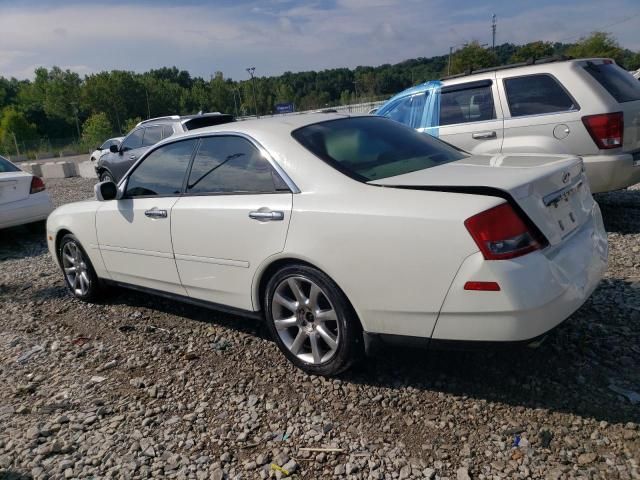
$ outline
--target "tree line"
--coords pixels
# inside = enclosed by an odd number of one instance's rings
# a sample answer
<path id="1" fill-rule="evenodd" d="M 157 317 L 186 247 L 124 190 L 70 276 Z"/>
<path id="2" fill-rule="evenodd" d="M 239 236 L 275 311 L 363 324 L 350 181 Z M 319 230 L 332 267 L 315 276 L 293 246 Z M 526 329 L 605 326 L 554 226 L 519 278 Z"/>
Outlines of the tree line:
<path id="1" fill-rule="evenodd" d="M 0 152 L 61 148 L 70 143 L 80 143 L 83 147 L 92 147 L 114 134 L 124 134 L 141 119 L 166 115 L 218 111 L 241 116 L 257 114 L 272 114 L 277 103 L 293 103 L 298 111 L 353 103 L 374 98 L 386 98 L 411 86 L 449 74 L 554 55 L 610 57 L 628 70 L 640 68 L 640 54 L 621 47 L 611 35 L 598 31 L 572 45 L 539 41 L 524 45 L 504 44 L 488 50 L 475 41 L 456 51 L 450 59 L 447 55 L 410 59 L 393 65 L 386 64 L 375 67 L 338 68 L 319 71 L 286 72 L 280 76 L 255 77 L 255 93 L 250 79 L 237 81 L 226 77 L 218 71 L 208 79 L 192 76 L 186 71 L 170 66 L 141 73 L 119 70 L 105 71 L 81 77 L 78 73 L 57 67 L 36 69 L 33 80 L 0 77 Z"/>

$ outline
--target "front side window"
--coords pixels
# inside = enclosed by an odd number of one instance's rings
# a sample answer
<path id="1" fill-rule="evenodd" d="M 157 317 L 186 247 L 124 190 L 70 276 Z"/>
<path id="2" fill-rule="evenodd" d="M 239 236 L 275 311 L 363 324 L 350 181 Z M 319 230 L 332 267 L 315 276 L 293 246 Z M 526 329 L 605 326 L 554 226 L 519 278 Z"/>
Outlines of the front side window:
<path id="1" fill-rule="evenodd" d="M 185 175 L 197 140 L 189 139 L 166 145 L 155 150 L 146 157 L 137 167 L 128 178 L 125 197 L 155 196 L 160 195 L 177 195 L 181 193 Z"/>
<path id="2" fill-rule="evenodd" d="M 640 100 L 640 82 L 630 74 L 614 63 L 610 63 L 596 64 L 589 61 L 587 65 L 583 68 L 594 78 L 620 103 Z"/>
<path id="3" fill-rule="evenodd" d="M 440 126 L 455 124 L 483 121 L 488 121 L 496 118 L 494 102 L 491 90 L 491 85 L 468 88 L 461 86 L 450 89 L 443 88 L 441 93 L 440 110 Z"/>
<path id="4" fill-rule="evenodd" d="M 202 138 L 201 143 L 193 163 L 187 184 L 186 193 L 195 194 L 218 193 L 273 193 L 279 190 L 283 190 L 280 178 L 268 161 L 261 154 L 248 140 L 235 136 L 215 136 Z"/>
<path id="5" fill-rule="evenodd" d="M 308 125 L 292 132 L 292 136 L 308 150 L 342 173 L 359 181 L 366 182 L 400 175 L 437 166 L 464 158 L 465 154 L 451 146 L 433 137 L 384 118 L 378 117 L 352 117 Z"/>
<path id="6" fill-rule="evenodd" d="M 154 126 L 150 127 L 147 127 L 144 132 L 143 142 L 142 145 L 143 147 L 155 145 L 157 143 L 162 139 L 162 126 Z"/>
<path id="7" fill-rule="evenodd" d="M 421 93 L 413 96 L 408 96 L 397 101 L 393 104 L 377 113 L 377 115 L 391 119 L 404 124 L 413 128 L 420 128 L 424 110 L 426 96 L 429 93 Z"/>
<path id="8" fill-rule="evenodd" d="M 140 128 L 131 133 L 123 142 L 121 150 L 124 151 L 140 148 L 142 144 L 144 129 Z"/>
<path id="9" fill-rule="evenodd" d="M 578 108 L 573 100 L 555 78 L 546 74 L 539 74 L 505 79 L 504 84 L 511 117 L 554 113 L 570 111 Z"/>

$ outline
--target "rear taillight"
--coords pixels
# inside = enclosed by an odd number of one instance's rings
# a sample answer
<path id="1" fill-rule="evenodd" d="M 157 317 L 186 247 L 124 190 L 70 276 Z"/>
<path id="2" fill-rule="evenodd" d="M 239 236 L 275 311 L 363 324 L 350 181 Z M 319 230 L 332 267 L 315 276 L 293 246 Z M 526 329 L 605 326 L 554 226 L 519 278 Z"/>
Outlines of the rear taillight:
<path id="1" fill-rule="evenodd" d="M 623 143 L 624 120 L 622 111 L 613 113 L 593 115 L 581 117 L 584 125 L 599 149 L 609 149 L 621 147 Z"/>
<path id="2" fill-rule="evenodd" d="M 485 259 L 492 260 L 511 259 L 541 248 L 541 243 L 536 239 L 534 234 L 507 202 L 471 217 L 465 221 L 465 226 L 478 246 Z"/>
<path id="3" fill-rule="evenodd" d="M 45 190 L 45 184 L 41 178 L 37 176 L 33 176 L 32 179 L 30 189 L 30 194 L 34 194 Z"/>

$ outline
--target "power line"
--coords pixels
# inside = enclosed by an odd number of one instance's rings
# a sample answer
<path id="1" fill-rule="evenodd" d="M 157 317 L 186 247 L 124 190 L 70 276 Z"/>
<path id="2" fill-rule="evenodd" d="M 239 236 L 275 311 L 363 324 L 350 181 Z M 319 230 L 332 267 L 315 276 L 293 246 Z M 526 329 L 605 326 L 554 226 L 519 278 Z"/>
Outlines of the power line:
<path id="1" fill-rule="evenodd" d="M 619 24 L 624 23 L 632 19 L 640 16 L 640 10 L 638 12 L 630 16 L 629 16 L 622 20 L 618 21 L 592 29 L 591 31 L 599 31 Z M 584 35 L 584 31 L 583 33 L 576 34 L 571 36 L 560 39 L 559 42 L 563 42 L 563 41 L 579 37 Z"/>

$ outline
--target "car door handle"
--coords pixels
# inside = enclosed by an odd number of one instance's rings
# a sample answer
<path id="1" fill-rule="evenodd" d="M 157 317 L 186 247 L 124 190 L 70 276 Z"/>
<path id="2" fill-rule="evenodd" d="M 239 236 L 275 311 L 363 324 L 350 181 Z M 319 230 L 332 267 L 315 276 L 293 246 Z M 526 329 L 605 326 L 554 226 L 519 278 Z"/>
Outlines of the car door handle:
<path id="1" fill-rule="evenodd" d="M 153 208 L 144 212 L 146 217 L 153 218 L 167 218 L 167 211 L 165 210 L 158 209 L 155 207 Z"/>
<path id="2" fill-rule="evenodd" d="M 249 214 L 249 218 L 256 220 L 263 221 L 282 221 L 284 218 L 284 211 L 250 211 Z"/>
<path id="3" fill-rule="evenodd" d="M 137 156 L 132 154 L 130 156 L 129 154 L 129 159 L 132 160 L 134 160 L 134 162 L 137 158 Z"/>
<path id="4" fill-rule="evenodd" d="M 472 138 L 475 139 L 490 139 L 497 138 L 497 135 L 495 131 L 488 131 L 486 132 L 480 132 L 472 133 Z"/>

